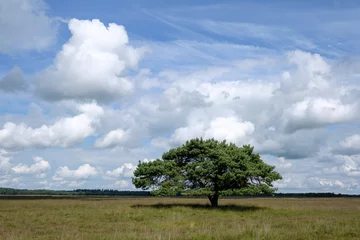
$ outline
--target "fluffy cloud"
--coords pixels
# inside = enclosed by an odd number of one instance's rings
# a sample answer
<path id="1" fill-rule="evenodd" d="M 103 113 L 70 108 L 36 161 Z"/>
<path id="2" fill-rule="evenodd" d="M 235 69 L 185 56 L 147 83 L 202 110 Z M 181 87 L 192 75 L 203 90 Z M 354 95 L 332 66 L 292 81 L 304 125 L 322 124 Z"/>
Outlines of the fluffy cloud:
<path id="1" fill-rule="evenodd" d="M 0 7 L 1 11 L 0 18 L 0 30 L 2 37 L 0 43 L 0 52 L 9 53 L 22 50 L 40 50 L 45 49 L 52 45 L 56 39 L 57 27 L 55 22 L 46 15 L 46 3 L 42 0 L 13 0 L 9 1 L 0 1 Z"/>
<path id="2" fill-rule="evenodd" d="M 11 175 L 1 175 L 0 178 L 0 186 L 11 187 L 18 187 L 20 183 L 20 179 L 17 177 L 15 177 Z"/>
<path id="3" fill-rule="evenodd" d="M 81 142 L 85 138 L 94 134 L 96 125 L 99 117 L 103 114 L 103 109 L 95 103 L 78 105 L 78 111 L 82 112 L 82 113 L 73 117 L 62 118 L 58 120 L 52 125 L 43 125 L 38 128 L 32 128 L 23 123 L 17 124 L 10 122 L 5 123 L 3 127 L 0 131 L 0 146 L 7 148 L 39 148 L 59 146 L 62 147 L 68 147 Z"/>
<path id="4" fill-rule="evenodd" d="M 325 130 L 321 129 L 303 129 L 290 134 L 286 133 L 276 130 L 264 130 L 258 131 L 250 142 L 251 144 L 255 146 L 255 150 L 263 154 L 270 154 L 279 157 L 284 157 L 288 159 L 300 159 L 305 158 L 312 157 L 318 153 L 320 149 L 326 142 L 326 137 Z"/>
<path id="5" fill-rule="evenodd" d="M 107 171 L 105 175 L 105 178 L 108 179 L 116 179 L 120 177 L 131 177 L 133 176 L 133 172 L 136 168 L 136 166 L 131 163 L 126 163 L 120 167 L 115 169 L 111 171 Z"/>
<path id="6" fill-rule="evenodd" d="M 167 149 L 174 143 L 178 144 L 194 137 L 206 137 L 225 138 L 238 144 L 249 143 L 255 145 L 257 151 L 289 159 L 310 157 L 316 155 L 324 145 L 327 137 L 331 137 L 325 128 L 330 125 L 356 121 L 359 117 L 359 107 L 356 100 L 360 95 L 355 92 L 357 88 L 344 81 L 340 82 L 333 74 L 331 64 L 320 55 L 296 50 L 288 52 L 282 62 L 277 60 L 283 67 L 278 69 L 263 81 L 251 80 L 233 80 L 238 73 L 234 70 L 224 69 L 210 70 L 183 75 L 173 73 L 164 75 L 163 72 L 161 77 L 167 76 L 171 83 L 163 92 L 164 98 L 148 98 L 142 103 L 147 105 L 146 111 L 139 109 L 147 116 L 138 120 L 144 122 L 152 120 L 148 128 L 158 130 L 152 134 L 152 146 Z M 179 93 L 195 89 L 200 96 L 204 96 L 202 105 L 191 104 L 187 105 L 180 101 L 174 101 L 169 99 L 179 99 Z M 157 123 L 161 127 L 169 126 L 165 134 L 157 135 L 160 131 Z M 252 60 L 251 69 L 262 67 L 262 63 L 257 64 L 256 60 Z M 149 116 L 150 110 L 158 114 L 158 118 L 154 115 Z M 170 139 L 162 136 L 171 135 Z M 168 108 L 159 106 L 167 104 Z M 241 71 L 246 71 L 243 65 Z"/>
<path id="7" fill-rule="evenodd" d="M 344 140 L 340 142 L 339 146 L 336 146 L 334 149 L 335 152 L 340 153 L 347 155 L 351 155 L 360 154 L 360 136 L 359 134 L 355 134 L 348 137 Z"/>
<path id="8" fill-rule="evenodd" d="M 55 58 L 54 64 L 44 71 L 38 76 L 37 87 L 36 91 L 41 96 L 47 99 L 54 100 L 70 98 L 71 99 L 96 99 L 100 101 L 104 101 L 116 99 L 131 92 L 133 88 L 133 84 L 126 76 L 128 70 L 136 68 L 139 61 L 145 50 L 133 48 L 129 43 L 127 32 L 123 26 L 112 23 L 107 27 L 97 19 L 91 21 L 83 20 L 73 19 L 69 21 L 69 26 L 72 36 Z"/>
<path id="9" fill-rule="evenodd" d="M 116 181 L 114 185 L 116 186 L 114 187 L 124 188 L 128 187 L 130 185 L 128 181 L 124 180 L 120 180 Z"/>
<path id="10" fill-rule="evenodd" d="M 13 167 L 12 170 L 15 174 L 37 174 L 37 176 L 41 178 L 46 176 L 47 175 L 43 174 L 51 169 L 49 162 L 40 157 L 35 157 L 33 158 L 34 164 L 29 166 L 21 163 Z"/>
<path id="11" fill-rule="evenodd" d="M 248 121 L 241 121 L 235 117 L 231 117 L 227 118 L 223 117 L 218 117 L 210 122 L 210 126 L 205 132 L 205 138 L 214 138 L 219 140 L 224 139 L 230 142 L 241 144 L 242 140 L 253 133 L 255 129 L 254 124 Z"/>
<path id="12" fill-rule="evenodd" d="M 283 116 L 287 121 L 285 128 L 289 131 L 295 131 L 299 129 L 310 128 L 314 128 L 328 125 L 338 123 L 349 122 L 357 117 L 357 103 L 348 104 L 344 104 L 338 99 L 308 98 L 303 100 L 292 105 L 290 109 L 288 109 L 286 113 L 289 116 Z"/>
<path id="13" fill-rule="evenodd" d="M 88 164 L 85 164 L 80 166 L 75 170 L 70 170 L 67 166 L 58 168 L 55 173 L 52 179 L 57 181 L 61 181 L 65 179 L 87 179 L 91 177 L 96 176 L 98 173 L 96 169 L 92 166 Z"/>
<path id="14" fill-rule="evenodd" d="M 10 169 L 11 167 L 11 163 L 10 161 L 12 160 L 12 156 L 7 151 L 3 149 L 0 149 L 0 171 L 3 172 L 4 172 Z"/>
<path id="15" fill-rule="evenodd" d="M 359 155 L 355 156 L 338 155 L 334 155 L 336 156 L 333 156 L 333 162 L 335 166 L 331 167 L 328 167 L 324 168 L 324 173 L 329 174 L 338 174 L 336 175 L 342 174 L 348 176 L 356 177 L 360 176 L 360 160 Z"/>
<path id="16" fill-rule="evenodd" d="M 18 67 L 14 67 L 10 72 L 1 79 L 0 80 L 0 90 L 7 92 L 23 91 L 27 89 L 27 83 L 24 78 L 22 70 Z"/>
<path id="17" fill-rule="evenodd" d="M 177 128 L 172 135 L 170 141 L 177 144 L 181 144 L 188 140 L 198 137 L 207 138 L 214 138 L 221 141 L 225 139 L 225 140 L 241 145 L 246 143 L 250 138 L 255 129 L 254 124 L 248 121 L 241 121 L 238 117 L 234 116 L 224 116 L 212 117 L 203 112 L 194 111 L 188 118 L 188 125 L 184 127 Z M 156 139 L 153 143 L 161 143 L 160 139 Z"/>
<path id="18" fill-rule="evenodd" d="M 250 122 L 246 121 L 242 122 L 235 117 L 219 117 L 214 119 L 207 125 L 200 123 L 196 125 L 189 126 L 176 129 L 172 137 L 172 141 L 178 143 L 182 143 L 186 141 L 196 137 L 202 137 L 206 139 L 210 138 L 214 138 L 221 141 L 225 139 L 230 142 L 236 143 L 240 145 L 244 143 L 244 139 L 252 134 L 254 130 L 254 125 Z"/>
<path id="19" fill-rule="evenodd" d="M 359 118 L 359 107 L 356 100 L 359 97 L 353 92 L 357 90 L 348 83 L 336 78 L 332 71 L 332 66 L 323 58 L 319 55 L 296 50 L 287 53 L 287 59 L 289 63 L 295 65 L 295 70 L 289 71 L 285 71 L 280 82 L 280 86 L 275 92 L 274 98 L 272 100 L 275 106 L 271 108 L 272 114 L 277 116 L 281 121 L 279 122 L 286 131 L 293 132 L 302 129 L 306 129 L 323 127 L 331 124 L 344 123 L 354 121 Z"/>
<path id="20" fill-rule="evenodd" d="M 97 139 L 94 145 L 97 148 L 109 148 L 114 147 L 120 145 L 125 142 L 127 137 L 127 133 L 123 130 L 122 129 L 118 129 L 112 131 L 107 134 L 102 138 L 101 139 Z"/>
<path id="21" fill-rule="evenodd" d="M 314 54 L 298 50 L 287 52 L 287 59 L 289 63 L 295 65 L 297 69 L 293 74 L 286 72 L 284 73 L 283 78 L 281 82 L 281 90 L 287 92 L 291 92 L 305 90 L 328 90 L 330 86 L 331 66 L 318 54 Z"/>
<path id="22" fill-rule="evenodd" d="M 86 182 L 84 181 L 72 181 L 68 183 L 68 187 L 74 188 L 75 187 L 79 187 L 83 186 Z"/>

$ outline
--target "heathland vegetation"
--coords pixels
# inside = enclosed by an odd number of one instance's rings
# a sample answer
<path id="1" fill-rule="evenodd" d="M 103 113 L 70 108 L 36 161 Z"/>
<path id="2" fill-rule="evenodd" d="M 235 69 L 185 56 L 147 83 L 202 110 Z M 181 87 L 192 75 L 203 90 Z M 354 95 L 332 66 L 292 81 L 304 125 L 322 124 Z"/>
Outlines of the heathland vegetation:
<path id="1" fill-rule="evenodd" d="M 206 198 L 164 198 L 146 197 L 126 198 L 122 197 L 114 198 L 100 198 L 74 197 L 69 199 L 56 200 L 52 199 L 24 200 L 0 200 L 0 239 L 9 240 L 20 239 L 24 240 L 37 239 L 41 240 L 56 239 L 74 239 L 81 240 L 104 239 L 108 240 L 117 239 L 125 240 L 150 239 L 177 239 L 181 240 L 194 239 L 239 239 L 286 240 L 290 239 L 305 240 L 341 239 L 352 240 L 359 239 L 360 219 L 360 198 L 256 198 L 222 199 L 219 208 L 211 208 Z"/>

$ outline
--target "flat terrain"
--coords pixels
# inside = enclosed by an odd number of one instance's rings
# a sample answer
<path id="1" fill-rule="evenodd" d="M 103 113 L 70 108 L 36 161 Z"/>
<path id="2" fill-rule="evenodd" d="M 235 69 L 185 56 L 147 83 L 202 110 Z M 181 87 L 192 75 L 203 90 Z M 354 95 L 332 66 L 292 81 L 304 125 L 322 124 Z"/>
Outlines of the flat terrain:
<path id="1" fill-rule="evenodd" d="M 49 240 L 56 239 L 268 239 L 285 240 L 316 239 L 322 240 L 339 239 L 360 239 L 360 199 L 351 198 L 283 199 L 258 199 L 220 199 L 220 209 L 210 209 L 206 207 L 207 199 L 146 198 L 75 198 L 72 199 L 0 200 L 0 239 L 45 239 Z"/>

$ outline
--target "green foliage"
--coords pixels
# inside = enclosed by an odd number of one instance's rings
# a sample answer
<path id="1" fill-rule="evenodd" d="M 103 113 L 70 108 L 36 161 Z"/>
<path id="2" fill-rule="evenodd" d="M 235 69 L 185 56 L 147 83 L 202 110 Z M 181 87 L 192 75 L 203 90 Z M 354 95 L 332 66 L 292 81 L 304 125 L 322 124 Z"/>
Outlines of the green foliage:
<path id="1" fill-rule="evenodd" d="M 138 188 L 146 190 L 152 190 L 152 194 L 157 195 L 199 195 L 204 196 L 235 195 L 271 194 L 276 191 L 271 183 L 282 178 L 278 172 L 274 171 L 275 167 L 267 164 L 262 161 L 259 154 L 254 153 L 254 148 L 246 144 L 242 147 L 238 147 L 234 144 L 224 141 L 220 142 L 214 139 L 205 140 L 196 138 L 188 141 L 180 147 L 171 150 L 163 154 L 162 158 L 152 162 L 140 162 L 137 168 L 134 172 L 133 184 Z"/>

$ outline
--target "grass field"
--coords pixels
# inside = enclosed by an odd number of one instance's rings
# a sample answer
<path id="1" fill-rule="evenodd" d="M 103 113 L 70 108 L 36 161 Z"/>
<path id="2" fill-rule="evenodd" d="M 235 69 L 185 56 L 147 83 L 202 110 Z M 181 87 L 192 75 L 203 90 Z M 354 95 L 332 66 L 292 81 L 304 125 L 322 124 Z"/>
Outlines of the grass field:
<path id="1" fill-rule="evenodd" d="M 323 240 L 338 239 L 360 239 L 360 199 L 333 198 L 329 199 L 272 199 L 220 199 L 220 209 L 211 209 L 206 206 L 208 199 L 145 198 L 73 198 L 75 199 L 0 200 L 0 239 L 154 239 L 270 239 L 274 240 L 287 239 L 295 240 L 306 239 L 319 239 Z"/>

